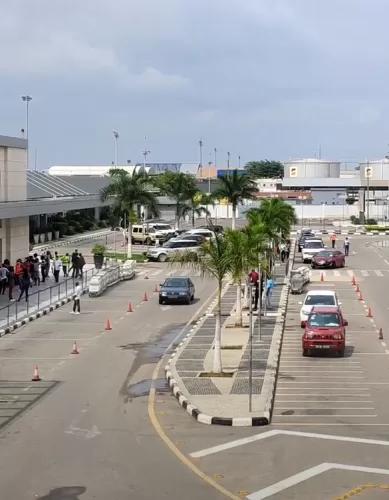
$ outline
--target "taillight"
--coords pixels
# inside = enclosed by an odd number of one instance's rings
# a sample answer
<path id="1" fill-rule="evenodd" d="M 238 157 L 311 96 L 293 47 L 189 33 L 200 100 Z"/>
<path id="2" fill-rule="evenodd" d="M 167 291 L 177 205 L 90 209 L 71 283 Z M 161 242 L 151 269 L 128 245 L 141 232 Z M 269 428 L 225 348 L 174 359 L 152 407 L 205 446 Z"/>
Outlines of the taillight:
<path id="1" fill-rule="evenodd" d="M 342 339 L 342 335 L 340 334 L 333 334 L 332 337 L 334 340 L 340 340 Z"/>

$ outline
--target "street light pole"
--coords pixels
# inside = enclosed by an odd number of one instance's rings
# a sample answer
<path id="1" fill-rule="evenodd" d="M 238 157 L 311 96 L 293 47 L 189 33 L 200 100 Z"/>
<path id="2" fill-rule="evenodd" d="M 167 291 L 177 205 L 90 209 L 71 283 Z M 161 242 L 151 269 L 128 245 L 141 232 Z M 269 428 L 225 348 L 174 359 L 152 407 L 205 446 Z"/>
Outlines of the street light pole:
<path id="1" fill-rule="evenodd" d="M 238 155 L 238 166 L 239 170 L 241 166 L 241 157 L 242 156 Z"/>
<path id="2" fill-rule="evenodd" d="M 251 282 L 249 285 L 249 344 L 250 348 L 249 353 L 249 413 L 253 412 L 252 411 L 252 398 L 253 390 L 252 383 L 253 361 L 253 312 L 252 303 L 253 295 L 252 297 L 253 289 Z"/>
<path id="3" fill-rule="evenodd" d="M 115 167 L 119 166 L 118 165 L 118 142 L 119 136 L 118 132 L 114 131 L 113 130 L 113 134 L 115 139 Z"/>
<path id="4" fill-rule="evenodd" d="M 230 174 L 230 152 L 227 152 L 227 163 L 228 177 Z"/>
<path id="5" fill-rule="evenodd" d="M 27 158 L 26 162 L 27 166 L 27 171 L 29 168 L 29 145 L 28 141 L 29 137 L 29 104 L 32 99 L 33 98 L 29 95 L 25 95 L 21 97 L 23 98 L 22 99 L 26 104 L 26 129 L 27 149 Z"/>
<path id="6" fill-rule="evenodd" d="M 198 142 L 199 146 L 199 150 L 200 156 L 199 161 L 200 159 L 200 168 L 202 168 L 203 160 L 202 150 L 203 148 L 203 142 L 201 138 Z"/>
<path id="7" fill-rule="evenodd" d="M 147 157 L 150 153 L 150 151 L 148 150 L 144 150 L 142 154 L 143 154 L 144 158 L 144 163 L 143 161 L 144 167 L 145 170 L 146 166 Z"/>

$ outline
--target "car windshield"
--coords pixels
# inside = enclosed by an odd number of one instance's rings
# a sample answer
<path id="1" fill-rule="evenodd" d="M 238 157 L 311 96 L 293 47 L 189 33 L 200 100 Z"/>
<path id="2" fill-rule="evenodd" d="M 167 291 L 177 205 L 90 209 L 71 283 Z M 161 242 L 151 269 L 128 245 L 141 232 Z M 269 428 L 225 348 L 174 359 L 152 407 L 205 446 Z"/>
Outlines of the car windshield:
<path id="1" fill-rule="evenodd" d="M 167 279 L 163 285 L 165 287 L 185 288 L 188 286 L 188 282 L 186 279 L 182 278 L 170 278 L 172 279 Z"/>
<path id="2" fill-rule="evenodd" d="M 155 229 L 160 230 L 172 230 L 172 227 L 170 225 L 166 224 L 155 224 L 154 227 Z"/>
<path id="3" fill-rule="evenodd" d="M 319 241 L 307 241 L 305 244 L 305 248 L 321 248 L 323 247 L 323 243 Z"/>
<path id="4" fill-rule="evenodd" d="M 330 257 L 334 256 L 334 253 L 330 251 L 320 251 L 319 253 L 318 251 L 317 257 Z"/>
<path id="5" fill-rule="evenodd" d="M 308 320 L 307 325 L 313 327 L 340 327 L 340 321 L 339 314 L 335 313 L 325 312 L 321 312 L 319 313 L 313 313 L 309 316 Z"/>
<path id="6" fill-rule="evenodd" d="M 334 296 L 332 295 L 308 295 L 305 301 L 305 305 L 336 305 Z"/>
<path id="7" fill-rule="evenodd" d="M 156 230 L 154 228 L 150 227 L 147 229 L 148 233 L 152 234 L 150 233 L 156 233 Z"/>

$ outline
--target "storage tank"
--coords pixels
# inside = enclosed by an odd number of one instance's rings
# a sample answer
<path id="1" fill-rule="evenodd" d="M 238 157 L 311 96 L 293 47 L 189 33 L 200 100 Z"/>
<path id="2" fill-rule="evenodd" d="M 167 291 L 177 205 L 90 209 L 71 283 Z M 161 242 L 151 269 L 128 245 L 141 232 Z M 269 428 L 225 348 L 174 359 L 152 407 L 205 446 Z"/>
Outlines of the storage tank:
<path id="1" fill-rule="evenodd" d="M 292 160 L 284 163 L 284 178 L 298 178 L 302 179 L 307 178 L 340 178 L 340 162 L 334 162 L 322 160 L 315 158 L 310 159 Z"/>
<path id="2" fill-rule="evenodd" d="M 371 160 L 373 161 L 366 160 L 365 162 L 359 163 L 360 177 L 361 180 L 365 180 L 368 178 L 371 180 L 378 180 L 389 181 L 389 159 L 385 158 L 380 160 Z"/>

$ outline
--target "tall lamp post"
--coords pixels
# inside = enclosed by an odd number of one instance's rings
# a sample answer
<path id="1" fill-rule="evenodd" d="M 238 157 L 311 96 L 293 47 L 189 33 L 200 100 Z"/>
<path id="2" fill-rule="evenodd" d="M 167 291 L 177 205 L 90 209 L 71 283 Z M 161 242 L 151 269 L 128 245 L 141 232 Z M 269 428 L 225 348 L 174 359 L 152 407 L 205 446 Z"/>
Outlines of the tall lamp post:
<path id="1" fill-rule="evenodd" d="M 118 132 L 114 131 L 113 130 L 113 134 L 115 139 L 115 167 L 119 166 L 118 165 L 118 144 L 119 136 Z"/>
<path id="2" fill-rule="evenodd" d="M 144 150 L 142 154 L 143 154 L 144 158 L 144 170 L 146 167 L 147 157 L 150 153 L 150 150 Z"/>
<path id="3" fill-rule="evenodd" d="M 29 104 L 33 98 L 29 95 L 24 95 L 23 97 L 22 95 L 22 99 L 26 104 L 26 129 L 27 149 L 27 159 L 26 163 L 27 165 L 27 169 L 29 169 L 29 146 L 28 142 L 29 136 Z"/>
<path id="4" fill-rule="evenodd" d="M 199 146 L 199 152 L 200 168 L 202 168 L 203 160 L 202 152 L 203 146 L 203 142 L 201 138 L 198 142 Z"/>

